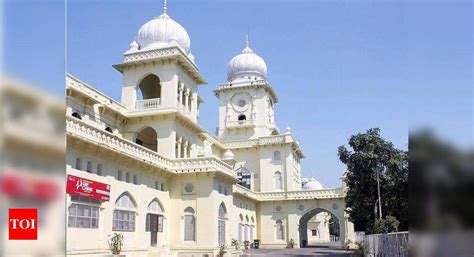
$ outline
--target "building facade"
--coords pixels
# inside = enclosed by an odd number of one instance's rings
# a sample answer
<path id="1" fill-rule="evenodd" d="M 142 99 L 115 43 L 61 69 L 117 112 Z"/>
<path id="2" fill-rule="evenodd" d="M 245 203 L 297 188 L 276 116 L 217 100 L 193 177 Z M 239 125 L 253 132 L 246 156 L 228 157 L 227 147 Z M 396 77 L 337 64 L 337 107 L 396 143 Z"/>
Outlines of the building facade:
<path id="1" fill-rule="evenodd" d="M 219 126 L 215 136 L 198 124 L 200 114 L 199 107 L 204 101 L 198 94 L 199 87 L 207 82 L 200 74 L 190 47 L 190 39 L 185 29 L 168 15 L 166 3 L 162 14 L 143 25 L 125 53 L 123 62 L 113 66 L 122 74 L 122 95 L 120 103 L 71 75 L 67 76 L 66 100 L 68 199 L 67 255 L 90 256 L 102 255 L 109 252 L 108 237 L 114 233 L 124 234 L 123 253 L 129 256 L 216 256 L 220 245 L 226 245 L 229 256 L 241 253 L 230 244 L 234 239 L 239 242 L 260 240 L 260 247 L 285 247 L 292 238 L 297 246 L 303 246 L 309 220 L 319 212 L 331 212 L 339 220 L 342 244 L 353 238 L 353 228 L 344 211 L 344 187 L 328 189 L 303 189 L 300 160 L 305 156 L 290 129 L 280 132 L 275 121 L 274 109 L 279 98 L 267 79 L 266 62 L 252 50 L 247 39 L 244 49 L 229 62 L 227 73 L 228 80 L 213 91 L 219 102 Z"/>

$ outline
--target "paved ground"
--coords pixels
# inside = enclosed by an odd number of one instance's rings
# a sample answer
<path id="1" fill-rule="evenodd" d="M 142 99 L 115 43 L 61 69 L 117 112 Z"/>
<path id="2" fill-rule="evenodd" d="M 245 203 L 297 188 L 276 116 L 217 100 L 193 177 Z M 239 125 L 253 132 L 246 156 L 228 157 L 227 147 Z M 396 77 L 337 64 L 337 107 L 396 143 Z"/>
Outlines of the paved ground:
<path id="1" fill-rule="evenodd" d="M 341 247 L 333 244 L 324 244 L 326 245 L 309 246 L 311 247 L 296 249 L 252 249 L 244 251 L 244 257 L 258 257 L 271 256 L 294 257 L 320 256 L 329 257 L 348 257 L 352 256 L 353 251 L 349 250 L 341 249 Z"/>

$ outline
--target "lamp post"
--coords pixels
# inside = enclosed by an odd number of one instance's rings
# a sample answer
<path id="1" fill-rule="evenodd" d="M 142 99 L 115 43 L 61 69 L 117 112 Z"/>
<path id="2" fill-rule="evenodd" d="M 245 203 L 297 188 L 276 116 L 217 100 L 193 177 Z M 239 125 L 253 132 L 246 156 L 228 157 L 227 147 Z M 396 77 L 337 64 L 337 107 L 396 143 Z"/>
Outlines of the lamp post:
<path id="1" fill-rule="evenodd" d="M 381 203 L 380 186 L 379 171 L 378 167 L 376 171 L 377 182 L 378 198 L 379 215 L 379 219 L 382 219 L 382 210 Z"/>

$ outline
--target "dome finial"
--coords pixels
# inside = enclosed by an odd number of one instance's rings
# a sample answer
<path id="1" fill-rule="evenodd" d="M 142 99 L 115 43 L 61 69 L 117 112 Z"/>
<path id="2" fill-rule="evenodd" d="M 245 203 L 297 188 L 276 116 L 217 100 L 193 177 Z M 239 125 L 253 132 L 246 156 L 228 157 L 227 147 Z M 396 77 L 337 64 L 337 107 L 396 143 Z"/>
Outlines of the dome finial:
<path id="1" fill-rule="evenodd" d="M 247 47 L 249 47 L 249 34 L 247 30 L 245 45 Z"/>
<path id="2" fill-rule="evenodd" d="M 167 0 L 164 0 L 163 5 L 163 14 L 166 14 L 167 12 Z"/>

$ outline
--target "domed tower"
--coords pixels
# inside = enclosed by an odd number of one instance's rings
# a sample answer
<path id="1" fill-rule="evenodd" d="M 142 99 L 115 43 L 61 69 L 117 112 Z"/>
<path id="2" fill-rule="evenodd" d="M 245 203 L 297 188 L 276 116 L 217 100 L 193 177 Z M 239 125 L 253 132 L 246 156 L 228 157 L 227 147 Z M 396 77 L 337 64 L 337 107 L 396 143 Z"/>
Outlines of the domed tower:
<path id="1" fill-rule="evenodd" d="M 274 118 L 274 105 L 278 100 L 276 93 L 267 81 L 267 67 L 265 61 L 250 48 L 247 34 L 245 46 L 241 53 L 232 58 L 228 64 L 227 69 L 227 78 L 228 82 L 219 86 L 214 92 L 219 99 L 219 119 L 218 136 L 224 140 L 238 140 L 249 139 L 279 134 Z"/>
<path id="2" fill-rule="evenodd" d="M 190 49 L 191 45 L 190 37 L 185 29 L 168 15 L 166 2 L 165 0 L 162 14 L 142 25 L 124 55 L 123 63 L 113 66 L 123 74 L 122 89 L 122 104 L 130 111 L 145 115 L 160 110 L 175 110 L 196 122 L 198 117 L 198 106 L 202 99 L 198 97 L 197 92 L 198 86 L 207 83 L 201 76 Z"/>

